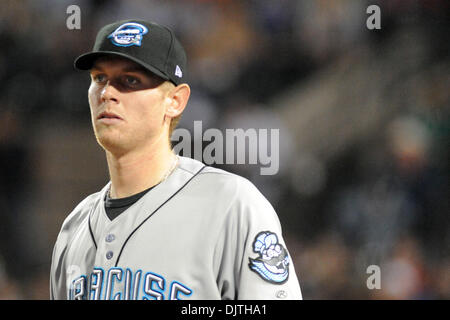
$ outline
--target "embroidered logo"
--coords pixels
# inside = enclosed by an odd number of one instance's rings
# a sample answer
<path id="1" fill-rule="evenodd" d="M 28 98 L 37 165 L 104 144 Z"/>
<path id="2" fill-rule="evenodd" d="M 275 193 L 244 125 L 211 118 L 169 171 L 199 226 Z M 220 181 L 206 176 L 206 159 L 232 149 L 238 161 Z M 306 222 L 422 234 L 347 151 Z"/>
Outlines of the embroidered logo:
<path id="1" fill-rule="evenodd" d="M 132 45 L 141 46 L 141 42 L 143 37 L 148 31 L 147 27 L 138 23 L 130 22 L 121 25 L 113 32 L 107 37 L 114 45 L 127 47 Z"/>
<path id="2" fill-rule="evenodd" d="M 179 77 L 180 78 L 181 78 L 183 74 L 181 69 L 177 64 L 175 72 L 175 76 Z"/>
<path id="3" fill-rule="evenodd" d="M 282 284 L 288 279 L 289 273 L 289 257 L 286 249 L 278 242 L 278 236 L 274 233 L 269 231 L 259 232 L 255 238 L 253 245 L 253 251 L 259 255 L 256 259 L 249 258 L 249 268 L 258 274 L 266 281 L 277 284 Z"/>

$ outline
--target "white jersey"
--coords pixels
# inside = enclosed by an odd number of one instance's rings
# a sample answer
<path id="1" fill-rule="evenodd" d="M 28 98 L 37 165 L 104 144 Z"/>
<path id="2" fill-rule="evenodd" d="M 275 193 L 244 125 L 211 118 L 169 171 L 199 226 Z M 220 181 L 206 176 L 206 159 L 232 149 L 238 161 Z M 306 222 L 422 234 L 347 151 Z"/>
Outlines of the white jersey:
<path id="1" fill-rule="evenodd" d="M 110 182 L 99 192 L 93 194 L 84 199 L 64 221 L 53 251 L 50 285 L 51 299 L 102 299 L 129 300 L 154 299 L 158 300 L 193 299 L 302 299 L 301 291 L 293 264 L 283 239 L 279 220 L 272 206 L 253 184 L 244 178 L 222 170 L 206 166 L 200 162 L 186 157 L 180 157 L 178 166 L 168 178 L 156 186 L 112 221 L 106 216 L 104 198 L 110 187 Z"/>

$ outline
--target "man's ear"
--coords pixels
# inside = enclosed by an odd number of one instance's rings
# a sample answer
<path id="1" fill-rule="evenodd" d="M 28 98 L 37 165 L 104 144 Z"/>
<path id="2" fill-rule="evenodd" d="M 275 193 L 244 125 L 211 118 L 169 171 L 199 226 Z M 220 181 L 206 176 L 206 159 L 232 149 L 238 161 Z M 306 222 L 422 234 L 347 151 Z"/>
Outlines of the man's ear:
<path id="1" fill-rule="evenodd" d="M 180 115 L 184 110 L 188 102 L 190 95 L 190 88 L 188 84 L 183 83 L 171 89 L 168 93 L 167 100 L 168 98 L 168 103 L 166 106 L 166 116 L 170 118 L 174 118 Z"/>

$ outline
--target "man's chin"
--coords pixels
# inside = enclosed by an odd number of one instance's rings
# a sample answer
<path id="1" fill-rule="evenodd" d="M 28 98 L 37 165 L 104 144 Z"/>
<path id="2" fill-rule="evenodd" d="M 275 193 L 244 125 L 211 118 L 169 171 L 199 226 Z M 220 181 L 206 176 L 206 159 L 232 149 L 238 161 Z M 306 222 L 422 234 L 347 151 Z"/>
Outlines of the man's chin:
<path id="1" fill-rule="evenodd" d="M 104 150 L 113 154 L 117 154 L 118 155 L 126 153 L 129 149 L 131 144 L 127 143 L 118 137 L 113 135 L 96 135 L 97 141 L 99 144 Z"/>

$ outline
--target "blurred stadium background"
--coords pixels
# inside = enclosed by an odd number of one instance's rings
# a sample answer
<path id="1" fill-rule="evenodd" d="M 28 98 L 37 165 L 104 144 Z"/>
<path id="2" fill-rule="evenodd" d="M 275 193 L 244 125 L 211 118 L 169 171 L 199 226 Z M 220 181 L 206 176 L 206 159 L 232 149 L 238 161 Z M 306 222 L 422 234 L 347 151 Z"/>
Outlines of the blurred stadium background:
<path id="1" fill-rule="evenodd" d="M 109 180 L 104 155 L 92 133 L 87 100 L 88 74 L 72 69 L 73 58 L 91 48 L 97 30 L 106 23 L 131 17 L 149 19 L 171 26 L 185 45 L 189 59 L 189 78 L 193 93 L 180 126 L 192 130 L 194 120 L 203 120 L 203 128 L 280 128 L 280 172 L 273 176 L 260 176 L 257 165 L 231 165 L 222 167 L 251 179 L 272 203 L 278 212 L 302 288 L 304 299 L 450 299 L 449 170 L 449 109 L 450 99 L 449 0 L 422 1 L 404 0 L 380 1 L 339 0 L 333 1 L 259 0 L 237 1 L 164 0 L 154 1 L 1 0 L 0 5 L 0 259 L 0 299 L 48 299 L 49 269 L 53 245 L 62 222 L 78 202 L 87 195 L 100 189 Z M 66 9 L 71 3 L 81 7 L 81 30 L 68 30 Z M 381 30 L 368 30 L 366 9 L 372 3 L 381 7 Z M 368 265 L 378 265 L 381 269 L 381 290 L 369 290 L 366 285 Z"/>

